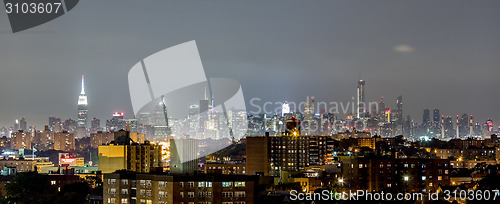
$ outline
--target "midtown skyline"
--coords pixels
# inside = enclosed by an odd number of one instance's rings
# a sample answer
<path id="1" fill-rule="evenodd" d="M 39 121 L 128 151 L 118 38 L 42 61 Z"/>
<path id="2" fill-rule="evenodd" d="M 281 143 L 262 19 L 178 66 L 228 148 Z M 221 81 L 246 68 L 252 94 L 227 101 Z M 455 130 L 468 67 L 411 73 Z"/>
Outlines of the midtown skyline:
<path id="1" fill-rule="evenodd" d="M 363 118 L 369 119 L 373 115 L 383 114 L 385 109 L 391 110 L 396 112 L 395 118 L 402 118 L 403 120 L 397 119 L 394 125 L 402 125 L 408 115 L 404 114 L 403 98 L 401 95 L 397 97 L 394 105 L 387 103 L 387 100 L 382 97 L 380 101 L 376 102 L 378 108 L 377 112 L 371 112 L 370 102 L 364 100 L 365 96 L 365 81 L 361 79 L 357 81 L 356 95 L 360 98 L 351 98 L 351 101 L 347 101 L 347 110 L 352 110 L 346 113 L 335 113 L 337 120 L 348 120 Z M 91 127 L 88 123 L 88 104 L 85 89 L 85 79 L 83 74 L 81 77 L 81 90 L 76 104 L 78 113 L 76 118 L 71 117 L 67 118 L 51 115 L 50 117 L 55 117 L 63 121 L 67 119 L 72 119 L 76 121 L 75 134 L 78 132 L 79 138 L 84 136 Z M 334 110 L 328 103 L 315 101 L 314 96 L 311 98 L 308 96 L 306 101 L 296 103 L 283 101 L 287 103 L 287 113 L 295 112 L 299 112 L 306 115 L 311 106 L 313 112 L 308 114 L 318 113 L 325 111 L 324 113 L 330 113 L 329 110 Z M 438 108 L 427 108 L 422 110 L 423 115 L 417 116 L 411 116 L 412 121 L 418 124 L 425 125 L 426 121 L 431 122 L 436 122 L 440 123 L 446 121 L 446 118 L 452 118 L 452 126 L 456 122 L 458 127 L 458 122 L 459 116 L 463 118 L 462 114 L 457 114 L 457 121 L 454 120 L 454 115 L 450 115 L 440 114 L 442 110 Z M 15 120 L 14 126 L 2 126 L 6 128 L 20 126 L 20 120 L 24 125 L 24 129 L 28 130 L 33 125 L 23 116 Z M 285 114 L 282 112 L 257 112 L 248 111 L 247 114 L 249 115 L 267 114 L 269 116 L 274 113 L 279 114 Z M 482 125 L 491 121 L 491 117 L 483 120 L 477 118 L 471 124 L 477 124 Z M 51 125 L 48 119 L 48 123 L 37 121 L 34 123 L 40 123 L 40 126 L 34 126 L 41 130 L 47 124 Z M 113 118 L 118 112 L 124 118 L 135 118 L 139 120 L 141 118 L 135 117 L 125 117 L 124 112 L 116 111 L 112 113 Z M 341 104 L 336 110 L 345 111 L 342 103 Z M 277 110 L 284 107 L 279 106 L 276 108 L 270 108 L 267 110 Z M 104 121 L 112 116 L 105 118 L 93 118 L 99 120 Z M 472 114 L 463 113 L 466 117 L 473 116 Z M 106 127 L 103 123 L 99 122 L 101 127 Z M 250 102 L 250 106 L 255 106 L 254 102 Z M 320 103 L 324 103 L 327 107 L 322 107 Z M 206 92 L 203 100 L 206 100 Z M 181 120 L 183 118 L 171 118 Z M 493 126 L 495 132 L 497 126 Z M 196 103 L 186 105 L 191 106 Z M 186 119 L 190 116 L 186 114 Z M 349 114 L 351 119 L 347 119 Z M 421 117 L 422 122 L 418 122 Z M 470 120 L 466 119 L 467 124 Z M 362 103 L 365 103 L 364 108 Z M 247 110 L 249 105 L 247 103 Z M 431 117 L 431 111 L 433 112 Z M 441 120 L 443 117 L 444 121 Z"/>
<path id="2" fill-rule="evenodd" d="M 1 69 L 0 82 L 0 124 L 7 127 L 12 125 L 15 119 L 26 117 L 29 123 L 41 128 L 51 115 L 63 118 L 77 118 L 75 99 L 78 95 L 80 87 L 76 82 L 82 73 L 87 77 L 89 104 L 89 118 L 109 119 L 112 113 L 118 111 L 130 116 L 132 112 L 125 78 L 129 68 L 140 59 L 157 51 L 188 40 L 197 40 L 200 51 L 204 53 L 202 60 L 208 77 L 229 77 L 240 81 L 247 101 L 256 96 L 269 101 L 304 101 L 307 96 L 315 96 L 317 101 L 350 101 L 354 96 L 359 73 L 366 82 L 366 101 L 378 101 L 382 95 L 390 107 L 394 107 L 396 96 L 403 95 L 405 114 L 410 114 L 415 121 L 420 122 L 423 109 L 439 108 L 443 115 L 473 115 L 476 120 L 483 121 L 489 118 L 497 122 L 500 109 L 494 102 L 500 100 L 496 94 L 499 59 L 498 52 L 500 31 L 494 19 L 499 19 L 500 2 L 488 1 L 481 4 L 466 1 L 414 2 L 401 2 L 375 1 L 367 3 L 353 2 L 329 2 L 285 4 L 278 2 L 255 3 L 247 2 L 202 3 L 200 7 L 193 8 L 186 2 L 165 2 L 154 8 L 127 0 L 123 13 L 133 13 L 142 7 L 144 11 L 132 16 L 109 12 L 113 2 L 103 2 L 98 6 L 92 2 L 80 3 L 76 9 L 61 19 L 16 35 L 5 31 L 9 29 L 7 15 L 0 13 L 0 23 L 2 47 L 10 48 L 0 50 Z M 85 30 L 102 30 L 99 35 Z M 315 15 L 299 15 L 303 11 L 311 12 Z M 252 15 L 258 10 L 260 16 Z M 146 24 L 140 22 L 153 21 Z M 207 32 L 199 32 L 200 28 Z"/>

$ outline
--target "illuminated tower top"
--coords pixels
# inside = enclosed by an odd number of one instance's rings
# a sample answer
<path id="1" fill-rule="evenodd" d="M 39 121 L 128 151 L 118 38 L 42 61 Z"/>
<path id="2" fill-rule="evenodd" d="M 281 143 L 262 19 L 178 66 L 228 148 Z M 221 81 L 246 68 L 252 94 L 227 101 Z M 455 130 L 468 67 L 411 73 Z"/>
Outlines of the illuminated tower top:
<path id="1" fill-rule="evenodd" d="M 82 129 L 86 129 L 87 127 L 88 104 L 87 100 L 87 96 L 85 95 L 84 82 L 84 75 L 82 75 L 81 88 L 81 93 L 78 98 L 78 120 L 77 127 Z"/>
<path id="2" fill-rule="evenodd" d="M 85 105 L 86 107 L 87 103 L 87 96 L 85 95 L 84 80 L 84 75 L 82 75 L 81 88 L 81 93 L 78 100 L 78 105 Z"/>
<path id="3" fill-rule="evenodd" d="M 81 94 L 84 95 L 85 95 L 84 84 L 84 75 L 82 75 L 81 88 Z"/>
<path id="4" fill-rule="evenodd" d="M 360 79 L 359 82 L 358 80 L 356 103 L 357 101 L 357 108 L 356 112 L 357 118 L 363 118 L 366 111 L 365 102 L 365 81 Z"/>

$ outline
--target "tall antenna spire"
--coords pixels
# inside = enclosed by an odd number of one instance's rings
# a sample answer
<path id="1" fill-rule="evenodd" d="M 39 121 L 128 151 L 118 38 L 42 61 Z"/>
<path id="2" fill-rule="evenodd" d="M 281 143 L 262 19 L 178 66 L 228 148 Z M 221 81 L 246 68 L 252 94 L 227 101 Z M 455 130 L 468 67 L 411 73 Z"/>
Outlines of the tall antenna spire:
<path id="1" fill-rule="evenodd" d="M 82 75 L 82 83 L 81 87 L 82 85 L 81 90 L 81 94 L 84 95 L 85 94 L 84 85 L 84 75 Z"/>

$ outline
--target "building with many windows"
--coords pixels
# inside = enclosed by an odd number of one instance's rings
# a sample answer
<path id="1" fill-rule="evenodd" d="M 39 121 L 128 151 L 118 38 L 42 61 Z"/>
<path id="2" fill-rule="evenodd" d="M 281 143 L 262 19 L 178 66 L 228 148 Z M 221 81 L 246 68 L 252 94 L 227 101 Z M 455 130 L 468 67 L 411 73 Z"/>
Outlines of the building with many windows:
<path id="1" fill-rule="evenodd" d="M 324 165 L 333 162 L 334 139 L 332 136 L 326 135 L 284 135 L 270 136 L 267 132 L 265 136 L 246 137 L 246 144 L 247 153 L 246 164 L 246 174 L 252 174 L 261 173 L 265 175 L 271 175 L 278 176 L 280 171 L 303 171 L 307 167 L 313 165 Z"/>
<path id="2" fill-rule="evenodd" d="M 103 173 L 111 173 L 117 170 L 126 170 L 145 173 L 156 171 L 162 168 L 161 151 L 161 146 L 159 145 L 152 144 L 147 141 L 141 144 L 132 141 L 128 133 L 117 137 L 114 141 L 106 145 L 101 145 L 98 147 L 99 161 L 99 170 Z"/>
<path id="3" fill-rule="evenodd" d="M 59 150 L 66 151 L 75 150 L 75 138 L 74 133 L 70 133 L 66 131 L 62 131 L 64 132 L 59 132 L 54 134 L 54 150 Z"/>
<path id="4" fill-rule="evenodd" d="M 399 159 L 387 157 L 375 157 L 371 158 L 364 157 L 342 160 L 342 186 L 349 189 L 365 189 L 369 191 L 383 191 L 387 192 L 393 190 L 409 192 L 435 192 L 439 186 L 445 186 L 450 184 L 450 160 L 446 159 L 429 159 L 411 158 Z"/>
<path id="5" fill-rule="evenodd" d="M 211 175 L 203 174 L 192 176 L 174 176 L 166 174 L 145 174 L 123 171 L 118 173 L 108 174 L 104 174 L 103 187 L 104 194 L 103 197 L 104 203 L 111 204 L 133 203 L 142 204 L 214 204 L 219 203 L 230 204 L 249 204 L 254 203 L 255 191 L 258 184 L 258 176 L 234 175 Z"/>
<path id="6" fill-rule="evenodd" d="M 18 131 L 11 134 L 10 143 L 11 149 L 31 149 L 31 137 L 29 133 L 25 133 L 22 129 Z"/>

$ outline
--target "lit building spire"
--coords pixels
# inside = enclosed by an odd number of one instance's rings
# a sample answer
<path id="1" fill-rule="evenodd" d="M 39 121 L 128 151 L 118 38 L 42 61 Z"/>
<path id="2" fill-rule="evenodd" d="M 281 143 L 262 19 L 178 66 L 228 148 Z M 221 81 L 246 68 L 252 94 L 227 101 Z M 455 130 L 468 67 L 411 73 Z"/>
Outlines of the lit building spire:
<path id="1" fill-rule="evenodd" d="M 81 94 L 84 95 L 85 94 L 84 83 L 84 75 L 82 75 L 82 80 L 81 84 L 82 82 L 81 87 Z"/>
<path id="2" fill-rule="evenodd" d="M 87 123 L 88 109 L 87 96 L 85 95 L 84 82 L 84 75 L 82 75 L 81 88 L 81 93 L 79 97 L 78 98 L 78 112 L 77 131 L 77 138 L 81 138 L 85 136 L 87 132 Z"/>

